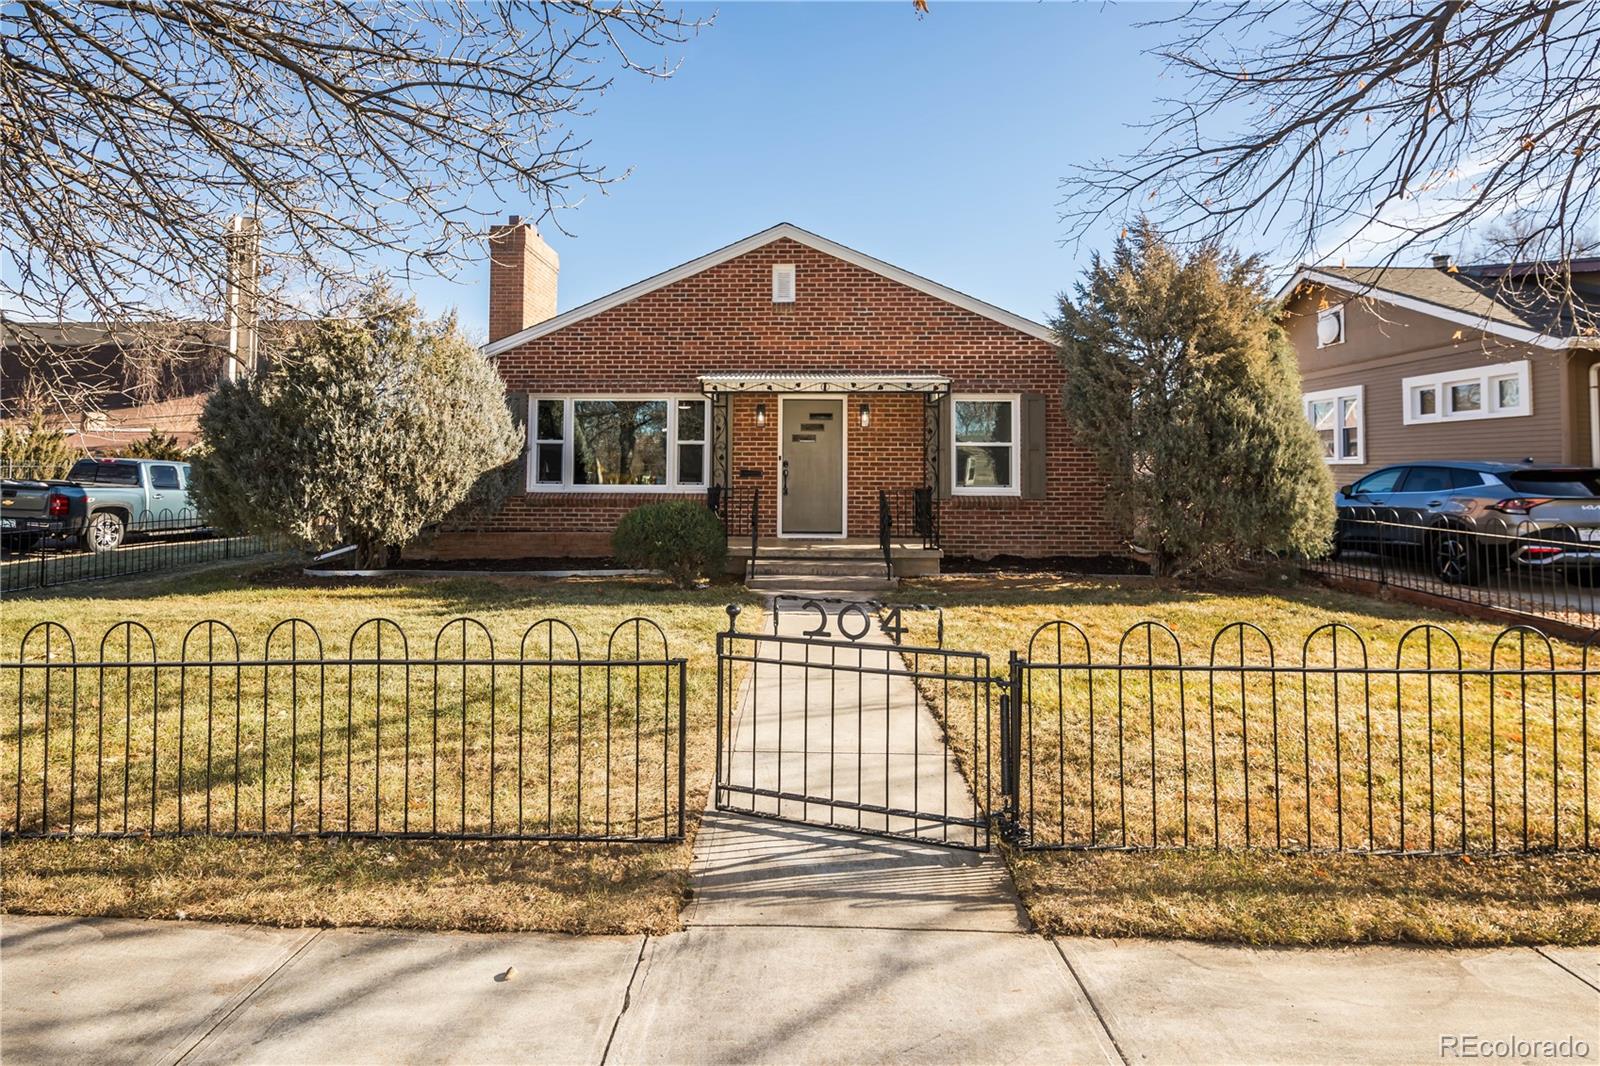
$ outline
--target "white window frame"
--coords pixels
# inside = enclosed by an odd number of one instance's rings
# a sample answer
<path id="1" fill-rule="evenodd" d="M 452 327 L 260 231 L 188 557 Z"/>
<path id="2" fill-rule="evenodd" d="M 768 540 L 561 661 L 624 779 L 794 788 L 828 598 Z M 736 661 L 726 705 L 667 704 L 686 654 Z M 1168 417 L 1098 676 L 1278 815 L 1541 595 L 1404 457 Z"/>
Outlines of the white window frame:
<path id="1" fill-rule="evenodd" d="M 1318 402 L 1330 402 L 1334 404 L 1336 425 L 1335 436 L 1335 455 L 1323 459 L 1329 465 L 1361 465 L 1365 463 L 1365 451 L 1366 435 L 1365 418 L 1366 408 L 1363 384 L 1304 393 L 1302 397 L 1302 411 L 1308 421 L 1315 425 L 1311 417 L 1312 404 Z M 1341 453 L 1343 442 L 1344 401 L 1355 400 L 1357 412 L 1356 423 L 1357 439 L 1355 452 L 1347 455 Z"/>
<path id="2" fill-rule="evenodd" d="M 568 405 L 558 398 L 530 396 L 528 425 L 529 441 L 529 460 L 527 474 L 529 490 L 560 490 L 567 476 L 567 457 L 569 449 L 570 429 L 567 420 L 569 416 Z M 538 482 L 538 453 L 540 446 L 554 444 L 562 447 L 562 482 Z M 563 435 L 561 439 L 540 437 L 538 433 L 539 405 L 544 402 L 562 404 L 562 427 Z"/>
<path id="3" fill-rule="evenodd" d="M 987 394 L 961 393 L 951 395 L 950 424 L 948 433 L 950 490 L 953 495 L 988 496 L 1021 496 L 1022 408 L 1020 393 Z M 1010 450 L 1010 485 L 1003 487 L 961 486 L 959 475 L 959 460 L 956 437 L 956 405 L 964 402 L 1007 403 L 1011 408 L 1011 440 L 1006 443 Z M 986 443 L 968 441 L 968 445 Z M 1003 442 L 995 441 L 992 445 L 997 446 Z"/>
<path id="4" fill-rule="evenodd" d="M 575 394 L 529 394 L 531 416 L 528 420 L 528 456 L 525 480 L 527 491 L 533 493 L 611 494 L 679 494 L 703 492 L 707 486 L 711 459 L 709 441 L 711 412 L 707 396 L 691 394 L 643 394 L 606 392 Z M 644 485 L 590 485 L 573 483 L 574 463 L 575 402 L 588 400 L 628 402 L 665 402 L 667 410 L 666 443 L 666 480 L 664 484 Z M 539 443 L 559 443 L 537 438 L 537 404 L 542 401 L 563 403 L 562 478 L 561 483 L 537 481 L 537 447 Z M 707 439 L 680 440 L 678 436 L 678 406 L 680 402 L 697 402 L 704 405 Z M 678 447 L 680 443 L 701 444 L 703 469 L 700 483 L 679 483 Z"/>
<path id="5" fill-rule="evenodd" d="M 1340 345 L 1345 342 L 1347 322 L 1345 316 L 1343 304 L 1330 307 L 1319 310 L 1317 320 L 1317 345 L 1318 349 Z M 1338 339 L 1330 342 L 1324 343 L 1321 338 L 1321 326 L 1325 318 L 1337 318 L 1339 325 Z"/>
<path id="6" fill-rule="evenodd" d="M 1529 416 L 1533 414 L 1530 360 L 1521 360 L 1455 371 L 1448 371 L 1408 377 L 1402 380 L 1403 421 L 1405 425 Z M 1478 411 L 1455 411 L 1451 409 L 1449 399 L 1451 386 L 1476 383 L 1480 387 L 1481 405 Z M 1499 403 L 1498 381 L 1512 377 L 1517 381 L 1520 401 L 1516 407 L 1502 407 Z M 1429 415 L 1420 414 L 1416 400 L 1417 393 L 1430 388 L 1436 391 L 1435 413 Z"/>

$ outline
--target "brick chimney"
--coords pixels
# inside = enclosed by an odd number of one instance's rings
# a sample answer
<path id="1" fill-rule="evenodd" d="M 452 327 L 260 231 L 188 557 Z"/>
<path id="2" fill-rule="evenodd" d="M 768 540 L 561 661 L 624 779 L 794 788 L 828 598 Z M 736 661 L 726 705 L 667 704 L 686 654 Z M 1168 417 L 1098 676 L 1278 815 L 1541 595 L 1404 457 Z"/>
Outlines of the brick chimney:
<path id="1" fill-rule="evenodd" d="M 489 236 L 490 263 L 488 340 L 492 343 L 556 315 L 559 256 L 541 237 L 534 226 L 512 214 L 506 224 L 492 227 Z"/>

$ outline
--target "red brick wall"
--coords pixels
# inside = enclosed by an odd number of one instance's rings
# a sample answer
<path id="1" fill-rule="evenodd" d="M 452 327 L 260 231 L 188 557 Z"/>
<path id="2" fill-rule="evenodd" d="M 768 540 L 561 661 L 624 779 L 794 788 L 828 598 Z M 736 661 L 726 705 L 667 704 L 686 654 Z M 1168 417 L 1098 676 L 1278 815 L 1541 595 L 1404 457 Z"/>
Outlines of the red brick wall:
<path id="1" fill-rule="evenodd" d="M 939 373 L 949 376 L 956 392 L 1035 392 L 1048 397 L 1047 498 L 953 497 L 940 502 L 945 551 L 955 554 L 1088 555 L 1116 551 L 1118 545 L 1102 520 L 1100 483 L 1089 456 L 1076 446 L 1061 413 L 1062 370 L 1050 344 L 785 238 L 501 354 L 497 362 L 510 391 L 553 395 L 616 392 L 698 394 L 698 374 L 717 372 L 788 372 Z M 922 396 L 872 394 L 848 397 L 848 524 L 852 536 L 876 536 L 878 489 L 923 484 Z M 597 553 L 622 513 L 660 494 L 532 494 L 516 497 L 485 527 L 488 531 L 527 534 L 530 547 L 585 534 Z M 766 427 L 754 425 L 755 396 L 743 393 L 732 403 L 732 469 L 760 469 L 764 497 L 777 493 L 777 402 L 769 395 Z M 777 262 L 797 265 L 796 302 L 771 303 L 771 266 Z M 871 427 L 858 426 L 858 404 L 871 403 Z M 767 532 L 774 531 L 775 512 L 768 505 Z"/>

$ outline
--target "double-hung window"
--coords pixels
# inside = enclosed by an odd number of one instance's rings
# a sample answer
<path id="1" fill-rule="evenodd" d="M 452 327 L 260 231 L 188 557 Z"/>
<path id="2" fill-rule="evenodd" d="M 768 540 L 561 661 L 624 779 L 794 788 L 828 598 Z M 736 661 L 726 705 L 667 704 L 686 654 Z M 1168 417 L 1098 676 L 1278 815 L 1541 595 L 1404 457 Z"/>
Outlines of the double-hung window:
<path id="1" fill-rule="evenodd" d="M 955 494 L 1020 495 L 1020 423 L 1019 398 L 1015 395 L 959 395 L 952 398 L 953 430 L 951 491 Z"/>
<path id="2" fill-rule="evenodd" d="M 535 397 L 531 399 L 529 488 L 534 491 L 670 491 L 680 488 L 698 488 L 706 483 L 708 404 L 703 397 L 648 396 L 644 397 Z"/>
<path id="3" fill-rule="evenodd" d="M 1359 464 L 1364 462 L 1364 388 L 1359 386 L 1308 393 L 1303 396 L 1305 414 L 1320 438 L 1323 457 L 1329 464 Z"/>

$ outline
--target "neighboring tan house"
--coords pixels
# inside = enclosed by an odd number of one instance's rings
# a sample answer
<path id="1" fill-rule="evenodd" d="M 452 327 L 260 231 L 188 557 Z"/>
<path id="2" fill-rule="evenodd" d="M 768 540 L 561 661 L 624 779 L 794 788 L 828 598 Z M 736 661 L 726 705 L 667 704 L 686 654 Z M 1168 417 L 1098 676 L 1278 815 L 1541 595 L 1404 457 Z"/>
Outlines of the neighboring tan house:
<path id="1" fill-rule="evenodd" d="M 1285 322 L 1299 359 L 1307 417 L 1318 430 L 1336 482 L 1343 486 L 1384 465 L 1427 459 L 1536 461 L 1542 463 L 1600 465 L 1600 264 L 1599 258 L 1571 262 L 1574 298 L 1567 303 L 1550 296 L 1549 265 L 1515 268 L 1499 265 L 1458 266 L 1437 256 L 1432 267 L 1302 267 L 1284 291 Z"/>
<path id="2" fill-rule="evenodd" d="M 1062 371 L 1049 328 L 796 227 L 780 224 L 564 313 L 556 314 L 557 256 L 531 226 L 514 218 L 492 232 L 488 353 L 512 394 L 526 397 L 530 414 L 523 489 L 475 533 L 444 537 L 439 552 L 477 557 L 604 556 L 620 516 L 643 503 L 670 498 L 706 500 L 722 512 L 735 548 L 748 541 L 753 502 L 759 536 L 793 549 L 835 540 L 877 545 L 882 504 L 888 506 L 896 539 L 924 539 L 948 555 L 1097 556 L 1121 550 L 1103 515 L 1101 478 L 1062 414 Z"/>

